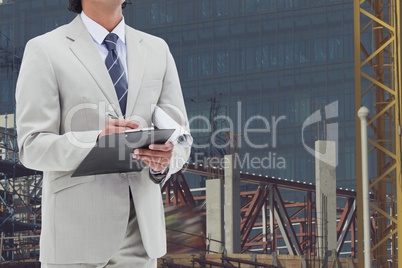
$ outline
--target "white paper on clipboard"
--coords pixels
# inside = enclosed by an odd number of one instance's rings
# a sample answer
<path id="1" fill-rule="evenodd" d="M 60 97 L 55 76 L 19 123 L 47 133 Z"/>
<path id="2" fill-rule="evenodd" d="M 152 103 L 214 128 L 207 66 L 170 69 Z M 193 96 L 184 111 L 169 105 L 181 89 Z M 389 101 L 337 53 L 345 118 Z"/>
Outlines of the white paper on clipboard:
<path id="1" fill-rule="evenodd" d="M 163 110 L 160 107 L 156 106 L 153 116 L 153 122 L 155 127 L 161 129 L 175 129 L 175 131 L 171 136 L 169 139 L 173 144 L 178 144 L 185 147 L 191 147 L 193 142 L 193 138 L 187 130 L 181 126 Z"/>

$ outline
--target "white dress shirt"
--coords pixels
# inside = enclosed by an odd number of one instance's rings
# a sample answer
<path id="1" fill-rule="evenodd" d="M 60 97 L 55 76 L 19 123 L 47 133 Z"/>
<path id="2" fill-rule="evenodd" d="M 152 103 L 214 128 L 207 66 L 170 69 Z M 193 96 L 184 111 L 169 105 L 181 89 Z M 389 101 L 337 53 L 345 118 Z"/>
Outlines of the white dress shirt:
<path id="1" fill-rule="evenodd" d="M 83 22 L 94 41 L 94 42 L 97 47 L 104 62 L 108 54 L 108 51 L 104 43 L 103 44 L 104 40 L 109 33 L 105 28 L 90 18 L 82 11 L 80 15 Z M 125 35 L 125 22 L 123 17 L 120 23 L 113 29 L 112 33 L 115 33 L 119 38 L 117 44 L 117 52 L 126 74 L 127 82 L 129 78 L 128 76 L 127 57 L 127 53 Z"/>

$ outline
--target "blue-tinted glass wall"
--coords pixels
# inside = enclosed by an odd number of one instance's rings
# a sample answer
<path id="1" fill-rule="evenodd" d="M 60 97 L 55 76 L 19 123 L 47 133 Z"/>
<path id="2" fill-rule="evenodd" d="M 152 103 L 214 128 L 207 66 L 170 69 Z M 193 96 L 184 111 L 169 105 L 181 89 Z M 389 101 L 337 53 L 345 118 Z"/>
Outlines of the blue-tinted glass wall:
<path id="1" fill-rule="evenodd" d="M 345 0 L 142 0 L 136 0 L 124 10 L 126 22 L 130 25 L 164 38 L 169 44 L 178 68 L 190 119 L 203 116 L 209 119 L 218 116 L 228 116 L 230 120 L 215 120 L 214 125 L 219 128 L 231 127 L 242 143 L 239 149 L 241 161 L 249 153 L 249 160 L 255 157 L 266 160 L 264 166 L 270 164 L 270 168 L 243 167 L 244 171 L 259 173 L 290 179 L 312 182 L 314 177 L 314 158 L 307 152 L 302 139 L 302 125 L 312 113 L 338 100 L 338 117 L 325 121 L 325 123 L 339 123 L 339 144 L 338 187 L 353 187 L 355 174 L 354 130 L 353 3 Z M 15 0 L 13 4 L 0 5 L 0 31 L 12 41 L 11 50 L 16 58 L 21 57 L 23 48 L 28 39 L 69 22 L 75 15 L 67 10 L 67 0 Z M 1 113 L 14 111 L 14 85 L 17 73 L 16 67 L 10 73 L 3 61 L 0 68 Z M 257 116 L 265 117 L 270 125 L 270 132 L 248 134 L 249 143 L 270 146 L 264 149 L 254 149 L 247 142 L 243 127 L 248 120 Z M 304 128 L 305 146 L 313 147 L 315 139 L 326 138 L 324 120 Z M 210 133 L 194 132 L 197 144 L 210 141 Z M 255 119 L 249 123 L 249 128 L 263 128 L 267 125 L 263 120 Z M 192 129 L 206 128 L 206 122 L 193 119 Z M 278 167 L 273 164 L 274 153 L 277 159 L 285 159 L 286 168 Z M 272 117 L 279 120 L 275 135 L 273 130 Z M 271 163 L 266 161 L 270 155 Z"/>
<path id="2" fill-rule="evenodd" d="M 28 40 L 47 31 L 51 30 L 70 21 L 73 16 L 66 8 L 68 1 L 60 0 L 16 0 L 0 6 L 0 99 L 0 113 L 14 113 L 15 104 L 14 97 L 15 84 L 25 45 Z"/>
<path id="3" fill-rule="evenodd" d="M 338 100 L 338 117 L 309 126 L 304 129 L 304 138 L 306 146 L 313 147 L 315 139 L 327 137 L 325 124 L 338 123 L 339 128 L 339 165 L 337 170 L 338 187 L 353 187 L 355 174 L 354 105 L 353 14 L 353 6 L 350 1 L 312 0 L 281 1 L 267 0 L 169 0 L 167 1 L 134 1 L 129 10 L 134 15 L 126 19 L 136 27 L 162 37 L 168 41 L 177 62 L 190 118 L 199 115 L 210 116 L 211 98 L 220 99 L 220 113 L 229 116 L 234 124 L 234 129 L 243 141 L 240 150 L 242 161 L 247 153 L 262 159 L 274 154 L 286 160 L 286 170 L 273 166 L 271 156 L 271 169 L 254 169 L 250 167 L 248 171 L 299 180 L 314 181 L 314 158 L 307 152 L 302 140 L 302 126 L 306 119 L 319 108 L 323 112 L 326 105 Z M 270 144 L 268 149 L 254 149 L 246 145 L 244 132 L 240 133 L 237 123 L 243 124 L 253 116 L 262 116 L 272 122 L 272 118 L 287 117 L 278 123 L 276 148 L 272 148 L 273 142 L 272 123 L 270 133 L 251 134 L 250 140 L 255 144 Z M 264 126 L 263 121 L 255 120 L 249 127 L 261 128 Z M 202 142 L 202 138 L 208 138 L 207 133 L 196 133 L 197 141 Z M 192 128 L 205 128 L 201 122 L 194 121 Z M 241 113 L 237 111 L 241 101 Z"/>

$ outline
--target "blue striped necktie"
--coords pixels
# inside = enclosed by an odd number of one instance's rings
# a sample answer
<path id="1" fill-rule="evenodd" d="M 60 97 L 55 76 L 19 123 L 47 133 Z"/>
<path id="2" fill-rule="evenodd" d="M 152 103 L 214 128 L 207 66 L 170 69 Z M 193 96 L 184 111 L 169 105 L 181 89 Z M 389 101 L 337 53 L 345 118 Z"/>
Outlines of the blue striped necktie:
<path id="1" fill-rule="evenodd" d="M 124 68 L 120 60 L 116 49 L 117 45 L 118 37 L 115 33 L 109 33 L 104 40 L 104 43 L 109 52 L 106 58 L 105 63 L 113 83 L 115 88 L 119 103 L 123 116 L 125 116 L 126 110 L 127 97 L 128 87 L 128 83 Z"/>

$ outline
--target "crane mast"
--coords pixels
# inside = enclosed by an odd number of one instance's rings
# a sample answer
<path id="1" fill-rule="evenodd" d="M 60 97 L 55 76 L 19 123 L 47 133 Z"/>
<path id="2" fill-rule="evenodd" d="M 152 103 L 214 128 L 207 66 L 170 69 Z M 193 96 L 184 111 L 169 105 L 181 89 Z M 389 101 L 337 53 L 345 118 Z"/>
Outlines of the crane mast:
<path id="1" fill-rule="evenodd" d="M 359 246 L 358 251 L 359 267 L 365 267 L 364 261 L 363 234 L 363 221 L 362 176 L 360 130 L 360 122 L 357 118 L 357 111 L 363 105 L 369 107 L 370 115 L 368 123 L 369 137 L 369 156 L 375 165 L 369 170 L 370 180 L 370 190 L 374 197 L 370 201 L 370 212 L 371 220 L 377 228 L 371 235 L 371 253 L 373 261 L 377 263 L 377 267 L 388 267 L 391 260 L 394 267 L 402 267 L 402 249 L 402 239 L 398 239 L 399 231 L 402 226 L 402 193 L 401 160 L 401 58 L 401 5 L 400 0 L 354 0 L 355 79 L 356 139 L 357 211 L 358 212 L 357 221 Z"/>

